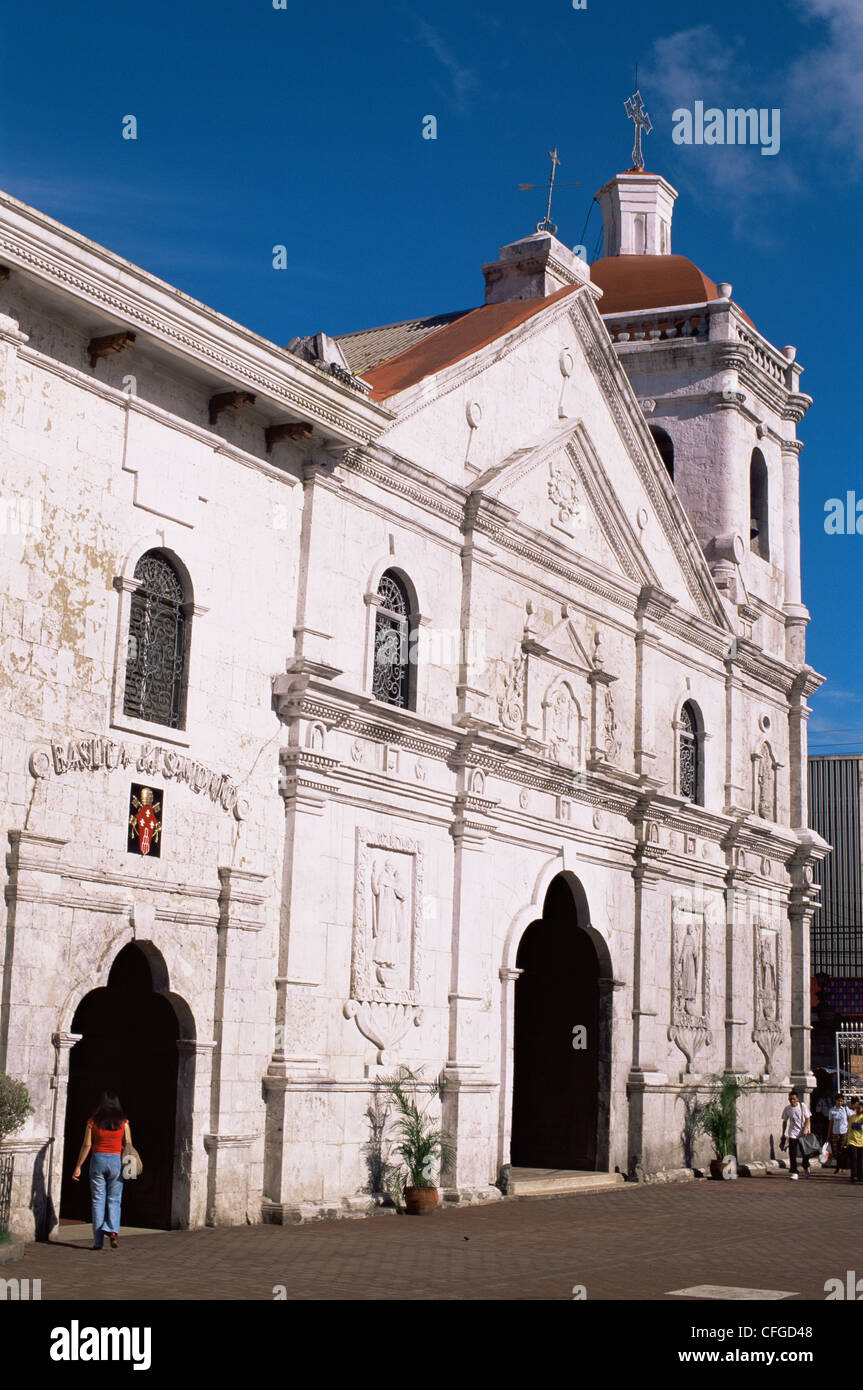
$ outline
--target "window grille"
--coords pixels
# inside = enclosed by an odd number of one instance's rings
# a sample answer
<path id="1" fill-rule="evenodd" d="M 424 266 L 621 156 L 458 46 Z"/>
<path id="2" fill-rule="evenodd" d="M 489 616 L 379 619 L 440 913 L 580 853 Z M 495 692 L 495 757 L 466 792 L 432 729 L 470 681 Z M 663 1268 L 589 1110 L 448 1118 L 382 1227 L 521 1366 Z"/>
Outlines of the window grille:
<path id="1" fill-rule="evenodd" d="M 691 705 L 687 702 L 680 711 L 679 750 L 679 794 L 692 802 L 699 802 L 699 745 L 697 721 Z"/>
<path id="2" fill-rule="evenodd" d="M 132 594 L 131 601 L 124 700 L 125 715 L 174 728 L 184 728 L 185 711 L 188 623 L 184 608 L 184 592 L 180 578 L 170 561 L 158 551 L 148 551 L 138 562 L 133 575 L 140 585 Z"/>
<path id="3" fill-rule="evenodd" d="M 373 692 L 375 699 L 404 708 L 408 707 L 409 689 L 409 605 L 407 592 L 402 582 L 392 571 L 386 571 L 381 578 L 377 593 L 377 607 L 375 625 Z"/>

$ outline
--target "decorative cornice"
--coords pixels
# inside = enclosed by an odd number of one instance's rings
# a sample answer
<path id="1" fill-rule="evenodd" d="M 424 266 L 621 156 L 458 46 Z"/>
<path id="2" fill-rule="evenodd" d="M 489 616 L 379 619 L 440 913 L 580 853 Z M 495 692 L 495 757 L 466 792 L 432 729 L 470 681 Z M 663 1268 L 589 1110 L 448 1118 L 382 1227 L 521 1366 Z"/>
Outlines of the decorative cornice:
<path id="1" fill-rule="evenodd" d="M 109 311 L 119 324 L 138 330 L 199 366 L 204 363 L 228 382 L 251 387 L 257 395 L 320 425 L 326 431 L 357 444 L 377 437 L 393 417 L 387 409 L 364 398 L 332 377 L 194 300 L 128 262 L 6 194 L 0 192 L 0 259 L 28 270 L 61 293 L 72 293 L 83 303 Z"/>

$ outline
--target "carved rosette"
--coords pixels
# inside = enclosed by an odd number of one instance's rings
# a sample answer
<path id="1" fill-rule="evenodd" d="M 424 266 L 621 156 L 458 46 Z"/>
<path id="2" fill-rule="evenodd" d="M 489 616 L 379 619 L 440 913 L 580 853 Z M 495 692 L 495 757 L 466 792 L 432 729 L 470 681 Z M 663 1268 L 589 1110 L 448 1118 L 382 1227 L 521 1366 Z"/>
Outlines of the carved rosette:
<path id="1" fill-rule="evenodd" d="M 709 923 L 705 911 L 693 909 L 691 901 L 682 895 L 676 895 L 672 900 L 672 998 L 671 1021 L 667 1036 L 686 1058 L 686 1072 L 690 1071 L 697 1053 L 712 1044 L 713 1038 L 709 1020 L 710 1000 L 710 960 Z"/>
<path id="2" fill-rule="evenodd" d="M 357 841 L 350 998 L 344 1005 L 344 1017 L 354 1019 L 360 1032 L 378 1048 L 378 1062 L 386 1061 L 385 1053 L 394 1048 L 412 1025 L 418 1026 L 423 1016 L 419 1003 L 419 983 L 421 975 L 423 880 L 423 848 L 418 841 L 390 834 L 357 830 Z"/>
<path id="3" fill-rule="evenodd" d="M 552 524 L 570 531 L 583 520 L 583 509 L 580 498 L 575 473 L 571 462 L 567 459 L 557 458 L 551 462 L 548 489 L 548 496 L 557 512 Z"/>
<path id="4" fill-rule="evenodd" d="M 754 1027 L 751 1036 L 765 1058 L 765 1074 L 769 1075 L 773 1069 L 773 1060 L 783 1039 L 783 1032 L 780 1019 L 781 1001 L 781 956 L 778 932 L 756 918 L 753 924 L 754 1012 Z"/>

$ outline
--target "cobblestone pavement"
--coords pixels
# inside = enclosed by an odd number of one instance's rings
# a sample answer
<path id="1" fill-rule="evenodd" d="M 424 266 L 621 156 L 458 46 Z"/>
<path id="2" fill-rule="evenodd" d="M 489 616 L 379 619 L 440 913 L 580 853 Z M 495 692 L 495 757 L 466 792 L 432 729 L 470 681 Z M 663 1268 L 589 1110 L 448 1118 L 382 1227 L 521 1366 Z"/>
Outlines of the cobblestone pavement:
<path id="1" fill-rule="evenodd" d="M 793 1183 L 785 1172 L 726 1182 L 635 1186 L 568 1197 L 509 1199 L 483 1206 L 443 1209 L 421 1219 L 386 1215 L 289 1227 L 222 1228 L 121 1237 L 119 1250 L 97 1252 L 68 1245 L 28 1244 L 22 1258 L 2 1267 L 4 1277 L 42 1279 L 42 1300 L 273 1300 L 274 1286 L 284 1285 L 289 1300 L 571 1300 L 574 1285 L 584 1285 L 587 1300 L 668 1299 L 671 1291 L 702 1284 L 794 1291 L 796 1298 L 825 1300 L 824 1282 L 863 1265 L 860 1236 L 863 1188 L 821 1172 Z"/>

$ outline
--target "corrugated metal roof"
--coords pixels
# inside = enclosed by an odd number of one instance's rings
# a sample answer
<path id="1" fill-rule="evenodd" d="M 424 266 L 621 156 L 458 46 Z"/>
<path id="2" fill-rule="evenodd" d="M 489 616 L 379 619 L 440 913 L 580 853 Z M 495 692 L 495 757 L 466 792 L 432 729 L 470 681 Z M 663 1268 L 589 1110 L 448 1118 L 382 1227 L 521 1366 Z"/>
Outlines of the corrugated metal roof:
<path id="1" fill-rule="evenodd" d="M 467 309 L 382 326 L 347 334 L 337 335 L 336 339 L 349 364 L 351 371 L 358 375 L 401 353 L 440 329 L 445 327 L 471 311 Z"/>
<path id="2" fill-rule="evenodd" d="M 452 316 L 436 331 L 411 344 L 399 354 L 362 373 L 364 380 L 372 387 L 371 400 L 381 401 L 473 354 L 563 298 L 580 290 L 581 285 L 566 285 L 547 297 L 529 300 L 508 301 L 482 306 L 466 313 Z"/>

